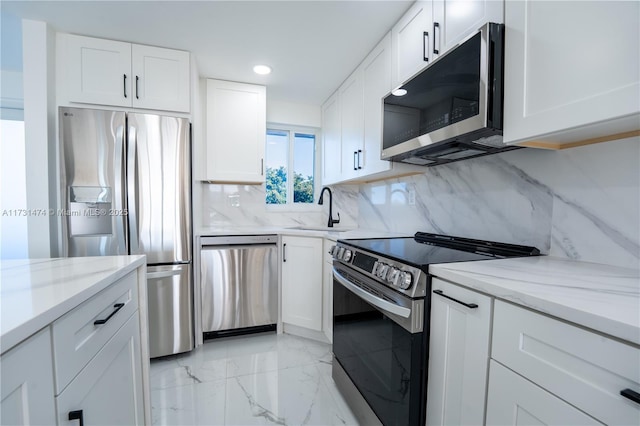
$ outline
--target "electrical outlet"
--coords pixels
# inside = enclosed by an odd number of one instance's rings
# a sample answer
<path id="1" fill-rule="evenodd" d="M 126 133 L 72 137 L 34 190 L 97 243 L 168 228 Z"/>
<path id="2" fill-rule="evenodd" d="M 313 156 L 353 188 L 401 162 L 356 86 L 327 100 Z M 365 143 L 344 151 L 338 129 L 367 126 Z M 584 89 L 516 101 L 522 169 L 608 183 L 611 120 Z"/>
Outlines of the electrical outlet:
<path id="1" fill-rule="evenodd" d="M 408 190 L 408 204 L 411 205 L 415 205 L 416 201 L 416 191 L 414 186 L 411 186 Z"/>

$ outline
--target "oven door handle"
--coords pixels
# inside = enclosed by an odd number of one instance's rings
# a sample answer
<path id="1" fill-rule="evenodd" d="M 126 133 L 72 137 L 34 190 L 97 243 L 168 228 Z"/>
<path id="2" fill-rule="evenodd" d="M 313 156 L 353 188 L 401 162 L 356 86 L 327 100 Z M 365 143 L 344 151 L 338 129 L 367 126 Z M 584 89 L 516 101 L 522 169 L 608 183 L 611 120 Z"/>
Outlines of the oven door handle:
<path id="1" fill-rule="evenodd" d="M 410 309 L 405 307 L 399 306 L 369 293 L 351 282 L 337 271 L 334 266 L 333 271 L 333 276 L 337 281 L 349 290 L 360 297 L 364 300 L 381 309 L 388 312 L 405 318 L 409 318 L 411 313 Z"/>

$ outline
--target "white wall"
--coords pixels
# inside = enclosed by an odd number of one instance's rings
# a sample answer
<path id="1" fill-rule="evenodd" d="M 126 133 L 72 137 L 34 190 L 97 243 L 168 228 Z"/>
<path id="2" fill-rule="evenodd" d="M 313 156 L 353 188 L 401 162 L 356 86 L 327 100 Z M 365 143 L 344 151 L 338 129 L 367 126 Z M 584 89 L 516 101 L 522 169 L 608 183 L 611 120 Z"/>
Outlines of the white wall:
<path id="1" fill-rule="evenodd" d="M 320 105 L 313 105 L 271 100 L 268 97 L 268 90 L 267 92 L 267 123 L 287 124 L 288 125 L 319 128 L 321 127 L 321 109 Z"/>
<path id="2" fill-rule="evenodd" d="M 44 21 L 23 20 L 23 60 L 25 141 L 27 172 L 26 180 L 27 200 L 27 208 L 34 211 L 47 211 L 51 208 L 55 208 L 55 193 L 56 185 L 49 185 L 51 178 L 56 179 L 55 166 L 56 162 L 55 133 L 55 34 Z M 57 251 L 57 239 L 49 236 L 55 234 L 56 220 L 54 215 L 28 215 L 28 230 L 29 258 L 46 258 Z"/>

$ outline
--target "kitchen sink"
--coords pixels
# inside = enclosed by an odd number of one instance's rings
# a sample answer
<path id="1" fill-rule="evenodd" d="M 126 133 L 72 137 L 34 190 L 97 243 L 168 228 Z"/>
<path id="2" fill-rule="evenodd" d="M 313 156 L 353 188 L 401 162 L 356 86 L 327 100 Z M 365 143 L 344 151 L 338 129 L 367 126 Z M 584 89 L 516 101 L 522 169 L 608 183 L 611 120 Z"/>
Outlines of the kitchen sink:
<path id="1" fill-rule="evenodd" d="M 344 232 L 352 230 L 354 228 L 340 228 L 336 227 L 318 226 L 296 226 L 294 227 L 287 227 L 286 229 L 306 230 L 313 231 L 317 231 L 338 232 Z"/>

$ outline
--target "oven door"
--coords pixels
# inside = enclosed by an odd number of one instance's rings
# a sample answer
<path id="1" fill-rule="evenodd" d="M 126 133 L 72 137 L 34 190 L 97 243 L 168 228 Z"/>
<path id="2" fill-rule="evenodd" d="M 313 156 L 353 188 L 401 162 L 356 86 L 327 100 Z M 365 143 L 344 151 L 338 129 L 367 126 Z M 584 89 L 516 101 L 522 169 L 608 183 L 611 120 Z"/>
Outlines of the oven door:
<path id="1" fill-rule="evenodd" d="M 424 332 L 424 299 L 412 300 L 389 289 L 338 262 L 334 262 L 333 316 L 333 351 L 336 360 L 372 410 L 384 425 L 424 425 L 425 417 L 426 370 L 428 333 Z M 411 327 L 419 323 L 420 327 Z"/>

